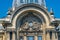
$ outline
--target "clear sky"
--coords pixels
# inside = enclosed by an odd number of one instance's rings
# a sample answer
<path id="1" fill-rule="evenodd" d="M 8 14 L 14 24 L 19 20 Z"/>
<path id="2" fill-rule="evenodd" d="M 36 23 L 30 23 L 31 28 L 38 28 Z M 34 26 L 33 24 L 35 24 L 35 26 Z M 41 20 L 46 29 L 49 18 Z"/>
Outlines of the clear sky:
<path id="1" fill-rule="evenodd" d="M 46 0 L 46 4 L 49 11 L 51 7 L 52 9 L 53 7 L 54 15 L 56 18 L 60 18 L 60 0 Z M 0 18 L 3 18 L 7 16 L 7 13 L 8 9 L 12 7 L 12 0 L 0 0 Z"/>

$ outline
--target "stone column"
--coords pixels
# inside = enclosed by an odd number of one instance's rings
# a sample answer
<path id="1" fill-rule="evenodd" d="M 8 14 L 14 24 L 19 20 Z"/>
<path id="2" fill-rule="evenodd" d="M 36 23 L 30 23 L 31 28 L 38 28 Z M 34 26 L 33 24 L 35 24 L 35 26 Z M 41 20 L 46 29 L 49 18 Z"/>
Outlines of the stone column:
<path id="1" fill-rule="evenodd" d="M 48 31 L 47 33 L 46 37 L 47 35 L 46 39 L 49 40 L 50 40 L 50 33 Z"/>
<path id="2" fill-rule="evenodd" d="M 12 40 L 15 40 L 15 32 L 13 32 L 12 35 Z"/>
<path id="3" fill-rule="evenodd" d="M 52 32 L 52 40 L 55 40 L 55 32 Z"/>
<path id="4" fill-rule="evenodd" d="M 10 40 L 10 32 L 8 32 L 6 36 L 7 36 L 7 40 Z"/>

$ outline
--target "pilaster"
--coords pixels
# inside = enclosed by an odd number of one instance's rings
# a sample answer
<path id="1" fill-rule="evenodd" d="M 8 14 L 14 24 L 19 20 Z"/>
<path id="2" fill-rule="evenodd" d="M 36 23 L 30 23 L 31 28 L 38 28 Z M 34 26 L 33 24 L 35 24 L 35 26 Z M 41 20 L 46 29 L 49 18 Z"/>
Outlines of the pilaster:
<path id="1" fill-rule="evenodd" d="M 15 32 L 13 32 L 12 35 L 12 40 L 15 40 Z"/>

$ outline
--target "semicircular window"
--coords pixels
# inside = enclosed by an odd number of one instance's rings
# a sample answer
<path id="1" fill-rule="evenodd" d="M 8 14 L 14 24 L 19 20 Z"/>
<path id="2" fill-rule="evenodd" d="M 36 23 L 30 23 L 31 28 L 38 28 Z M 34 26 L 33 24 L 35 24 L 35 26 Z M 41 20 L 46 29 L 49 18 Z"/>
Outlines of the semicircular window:
<path id="1" fill-rule="evenodd" d="M 22 27 L 24 29 L 30 29 L 28 28 L 32 29 L 36 29 L 40 27 L 42 23 L 42 20 L 31 12 L 28 13 L 28 14 L 21 19 L 21 20 L 17 23 L 21 25 L 18 27 Z"/>

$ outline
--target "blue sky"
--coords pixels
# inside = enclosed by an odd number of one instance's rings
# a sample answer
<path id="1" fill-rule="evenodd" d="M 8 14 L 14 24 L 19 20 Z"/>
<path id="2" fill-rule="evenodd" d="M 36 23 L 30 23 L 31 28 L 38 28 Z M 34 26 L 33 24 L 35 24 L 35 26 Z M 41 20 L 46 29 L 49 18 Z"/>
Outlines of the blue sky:
<path id="1" fill-rule="evenodd" d="M 56 18 L 60 18 L 60 0 L 46 0 L 46 4 L 49 11 L 50 11 L 50 8 L 53 8 L 54 14 Z M 0 18 L 3 18 L 7 16 L 7 13 L 8 9 L 12 7 L 12 0 L 0 0 Z"/>

